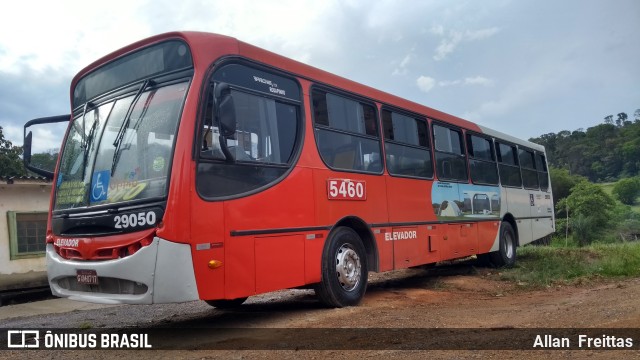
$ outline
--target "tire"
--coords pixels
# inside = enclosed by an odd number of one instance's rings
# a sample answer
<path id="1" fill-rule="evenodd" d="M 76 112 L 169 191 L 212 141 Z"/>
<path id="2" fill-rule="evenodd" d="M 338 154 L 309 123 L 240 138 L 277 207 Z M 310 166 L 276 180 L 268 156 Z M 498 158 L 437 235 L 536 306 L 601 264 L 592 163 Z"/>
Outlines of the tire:
<path id="1" fill-rule="evenodd" d="M 205 300 L 206 303 L 211 306 L 220 309 L 231 309 L 236 308 L 242 305 L 247 299 L 247 297 L 242 297 L 244 298 L 239 298 L 228 300 L 229 299 L 209 300 Z"/>
<path id="2" fill-rule="evenodd" d="M 514 266 L 516 259 L 516 239 L 515 232 L 510 223 L 503 221 L 500 228 L 499 250 L 494 252 L 490 253 L 490 259 L 492 264 L 496 267 L 510 267 Z"/>
<path id="3" fill-rule="evenodd" d="M 366 253 L 361 239 L 355 231 L 347 227 L 338 227 L 331 234 L 325 244 L 322 258 L 321 281 L 315 288 L 316 294 L 321 302 L 330 307 L 341 307 L 358 305 L 366 291 L 368 276 L 368 271 Z"/>

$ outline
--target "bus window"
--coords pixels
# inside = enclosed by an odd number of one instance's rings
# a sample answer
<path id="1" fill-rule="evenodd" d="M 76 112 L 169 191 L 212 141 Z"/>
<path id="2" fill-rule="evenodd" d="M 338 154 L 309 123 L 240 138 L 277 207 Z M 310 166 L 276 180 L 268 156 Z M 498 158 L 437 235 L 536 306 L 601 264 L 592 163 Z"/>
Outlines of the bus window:
<path id="1" fill-rule="evenodd" d="M 199 138 L 200 158 L 198 169 L 197 187 L 201 196 L 210 199 L 241 195 L 273 183 L 282 177 L 292 165 L 296 153 L 300 124 L 299 108 L 297 101 L 299 90 L 294 80 L 239 64 L 230 64 L 217 69 L 213 76 L 213 84 L 209 90 L 208 102 L 204 110 L 204 120 Z M 214 95 L 216 86 L 223 86 L 232 100 L 232 109 L 221 106 L 216 110 Z M 279 84 L 288 98 L 273 95 L 269 90 L 262 87 L 263 82 L 251 81 L 254 77 Z M 226 110 L 227 114 L 234 113 L 235 128 L 223 136 L 219 122 L 225 115 Z M 253 87 L 245 90 L 249 86 Z"/>
<path id="2" fill-rule="evenodd" d="M 538 179 L 538 175 L 535 169 L 535 165 L 534 156 L 533 152 L 522 149 L 518 150 L 522 174 L 523 184 L 526 189 L 539 189 Z"/>
<path id="3" fill-rule="evenodd" d="M 232 161 L 245 162 L 257 162 L 277 164 L 286 164 L 292 156 L 296 133 L 296 110 L 293 106 L 277 102 L 275 100 L 238 91 L 232 89 L 231 93 L 234 99 L 237 122 L 236 134 L 225 139 L 228 148 L 233 158 Z M 210 121 L 213 117 L 207 117 L 210 122 L 205 123 L 201 154 L 207 157 L 224 160 L 225 156 L 220 145 L 220 133 L 218 125 Z"/>
<path id="4" fill-rule="evenodd" d="M 433 178 L 433 173 L 431 154 L 429 145 L 426 120 L 418 119 L 387 110 L 382 110 L 382 117 L 385 141 L 386 160 L 389 173 L 393 175 L 426 178 Z"/>
<path id="5" fill-rule="evenodd" d="M 536 154 L 536 168 L 538 172 L 538 177 L 541 191 L 547 191 L 549 187 L 549 183 L 548 170 L 546 164 L 546 160 L 544 154 Z"/>
<path id="6" fill-rule="evenodd" d="M 467 182 L 467 170 L 464 152 L 462 148 L 461 135 L 460 131 L 437 125 L 433 125 L 434 142 L 436 163 L 436 172 L 440 180 L 463 181 Z"/>
<path id="7" fill-rule="evenodd" d="M 493 142 L 488 139 L 474 135 L 468 134 L 467 137 L 467 146 L 469 155 L 470 175 L 472 182 L 476 184 L 497 185 L 499 181 L 493 148 Z"/>
<path id="8" fill-rule="evenodd" d="M 513 146 L 501 143 L 497 143 L 497 152 L 499 167 L 498 165 L 501 182 L 503 186 L 514 187 L 522 187 L 522 180 L 516 154 L 516 148 Z"/>
<path id="9" fill-rule="evenodd" d="M 288 162 L 293 152 L 293 146 L 295 139 L 295 132 L 287 129 L 296 128 L 289 125 L 295 125 L 295 109 L 292 105 L 278 104 L 275 100 L 238 91 L 232 90 L 232 94 L 234 98 L 237 120 L 236 136 L 227 138 L 227 146 L 236 161 L 260 162 L 264 163 L 283 164 Z"/>
<path id="10" fill-rule="evenodd" d="M 328 167 L 338 170 L 353 170 L 361 172 L 382 173 L 382 167 L 379 140 L 374 107 L 345 97 L 314 89 L 312 93 L 312 99 L 318 149 L 322 159 Z"/>

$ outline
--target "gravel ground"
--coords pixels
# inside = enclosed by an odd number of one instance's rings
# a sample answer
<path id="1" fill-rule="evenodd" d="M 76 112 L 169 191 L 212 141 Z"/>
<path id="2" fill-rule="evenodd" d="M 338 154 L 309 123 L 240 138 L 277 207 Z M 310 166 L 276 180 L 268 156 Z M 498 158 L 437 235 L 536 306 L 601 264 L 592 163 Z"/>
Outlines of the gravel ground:
<path id="1" fill-rule="evenodd" d="M 214 327 L 231 328 L 230 333 L 240 328 L 272 329 L 274 334 L 281 330 L 291 338 L 313 334 L 315 330 L 329 329 L 319 333 L 318 343 L 326 342 L 338 333 L 345 338 L 336 340 L 336 347 L 371 348 L 371 344 L 389 342 L 391 349 L 353 350 L 296 350 L 294 345 L 287 350 L 234 350 L 235 340 L 240 348 L 247 348 L 241 337 L 231 338 L 227 350 L 129 351 L 119 350 L 97 351 L 0 351 L 0 358 L 34 358 L 38 356 L 56 359 L 77 359 L 89 357 L 96 359 L 153 358 L 187 359 L 232 358 L 238 359 L 251 358 L 277 359 L 282 358 L 320 358 L 351 359 L 355 357 L 414 358 L 514 358 L 588 358 L 593 359 L 617 357 L 640 358 L 640 336 L 634 340 L 635 351 L 561 350 L 509 351 L 487 350 L 447 351 L 416 351 L 394 350 L 394 341 L 400 343 L 412 335 L 410 329 L 487 328 L 487 339 L 498 346 L 511 340 L 500 338 L 501 330 L 534 328 L 640 328 L 640 279 L 592 282 L 576 286 L 558 286 L 540 290 L 523 289 L 517 284 L 500 281 L 494 270 L 477 268 L 464 264 L 429 270 L 411 269 L 380 274 L 371 274 L 369 287 L 364 300 L 359 306 L 339 309 L 324 308 L 316 299 L 312 290 L 286 290 L 252 297 L 238 310 L 218 310 L 202 302 L 154 305 L 118 306 L 66 313 L 11 318 L 2 320 L 2 328 L 78 328 L 82 329 L 139 328 L 174 328 L 196 329 Z M 208 348 L 212 342 L 211 333 L 194 331 L 188 349 Z M 454 345 L 463 342 L 469 334 L 462 332 L 449 336 L 446 341 Z M 369 331 L 374 339 L 361 339 L 362 331 Z M 375 332 L 380 328 L 393 330 Z M 364 328 L 375 330 L 348 330 Z M 425 338 L 425 343 L 434 340 Z"/>

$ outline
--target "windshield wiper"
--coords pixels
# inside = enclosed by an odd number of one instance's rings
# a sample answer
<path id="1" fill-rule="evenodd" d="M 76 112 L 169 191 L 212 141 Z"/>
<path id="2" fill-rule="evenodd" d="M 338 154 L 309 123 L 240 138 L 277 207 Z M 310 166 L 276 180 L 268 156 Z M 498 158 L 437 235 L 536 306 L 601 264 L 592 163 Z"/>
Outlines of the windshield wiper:
<path id="1" fill-rule="evenodd" d="M 82 178 L 84 179 L 86 171 L 88 154 L 92 144 L 94 136 L 95 131 L 97 127 L 99 120 L 99 108 L 95 108 L 94 121 L 92 125 L 91 129 L 88 135 L 86 135 L 85 120 L 86 112 L 88 107 L 94 107 L 94 103 L 86 102 L 83 111 L 82 119 L 83 121 L 83 144 L 80 146 L 83 150 L 83 165 Z"/>
<path id="2" fill-rule="evenodd" d="M 124 119 L 113 144 L 115 148 L 111 171 L 111 176 L 113 176 L 120 157 L 121 151 L 121 147 L 122 141 L 128 127 L 133 110 L 135 106 L 142 94 L 146 88 L 154 83 L 152 80 L 148 79 L 143 82 L 143 83 L 135 95 L 128 109 Z"/>
<path id="3" fill-rule="evenodd" d="M 85 118 L 87 110 L 89 107 L 93 107 L 93 104 L 89 102 L 86 102 L 83 107 L 82 116 L 81 115 L 82 121 L 82 127 L 81 132 L 77 127 L 77 125 L 74 120 L 74 128 L 76 128 L 76 131 L 81 134 L 81 147 L 83 150 L 86 146 L 86 131 Z"/>

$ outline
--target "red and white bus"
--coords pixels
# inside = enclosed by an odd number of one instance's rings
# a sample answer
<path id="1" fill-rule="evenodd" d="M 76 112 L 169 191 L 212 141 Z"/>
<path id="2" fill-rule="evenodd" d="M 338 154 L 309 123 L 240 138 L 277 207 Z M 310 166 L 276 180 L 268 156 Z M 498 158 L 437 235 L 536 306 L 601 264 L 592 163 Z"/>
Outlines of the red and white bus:
<path id="1" fill-rule="evenodd" d="M 475 255 L 498 266 L 514 265 L 517 247 L 550 235 L 554 227 L 554 214 L 544 148 L 346 79 L 225 36 L 192 32 L 174 32 L 148 38 L 106 56 L 77 73 L 71 85 L 71 115 L 35 120 L 25 125 L 25 163 L 30 162 L 31 125 L 69 120 L 55 174 L 46 239 L 48 278 L 54 295 L 92 302 L 142 304 L 204 300 L 216 307 L 238 306 L 249 296 L 285 288 L 313 286 L 320 300 L 333 307 L 356 305 L 365 293 L 369 271 L 383 272 Z"/>

